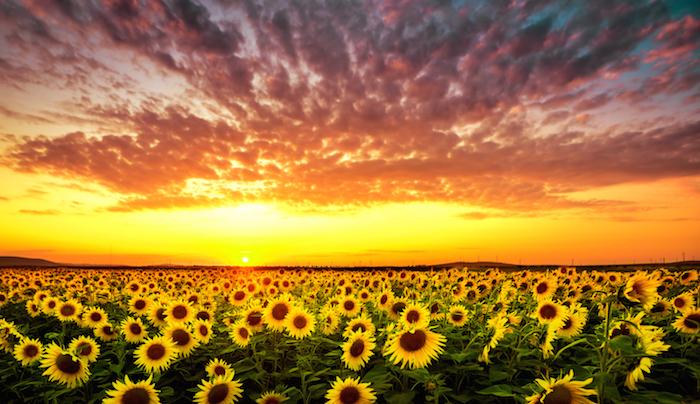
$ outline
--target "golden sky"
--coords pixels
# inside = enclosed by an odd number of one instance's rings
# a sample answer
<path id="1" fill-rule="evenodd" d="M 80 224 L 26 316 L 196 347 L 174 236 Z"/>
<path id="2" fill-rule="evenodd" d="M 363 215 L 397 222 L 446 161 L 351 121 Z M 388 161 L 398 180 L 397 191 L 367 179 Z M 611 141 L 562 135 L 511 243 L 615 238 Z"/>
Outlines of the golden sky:
<path id="1" fill-rule="evenodd" d="M 477 260 L 529 264 L 596 264 L 700 259 L 700 80 L 698 7 L 679 2 L 606 2 L 597 6 L 519 1 L 503 2 L 370 1 L 365 3 L 311 2 L 276 3 L 196 1 L 142 1 L 50 2 L 25 0 L 0 5 L 0 254 L 75 263 L 145 265 L 167 263 L 253 265 L 415 265 Z"/>

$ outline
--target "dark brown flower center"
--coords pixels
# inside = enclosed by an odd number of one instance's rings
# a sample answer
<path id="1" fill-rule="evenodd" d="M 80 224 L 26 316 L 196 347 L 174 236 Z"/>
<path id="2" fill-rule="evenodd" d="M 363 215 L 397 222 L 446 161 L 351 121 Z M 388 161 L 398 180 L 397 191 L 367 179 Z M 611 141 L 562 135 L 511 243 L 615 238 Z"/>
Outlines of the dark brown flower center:
<path id="1" fill-rule="evenodd" d="M 224 375 L 226 371 L 226 368 L 222 366 L 216 366 L 214 369 L 214 374 L 220 376 L 220 375 Z"/>
<path id="2" fill-rule="evenodd" d="M 410 310 L 407 314 L 406 316 L 406 320 L 410 323 L 415 323 L 420 320 L 420 313 L 416 310 Z"/>
<path id="3" fill-rule="evenodd" d="M 160 321 L 164 321 L 165 319 L 165 309 L 163 308 L 159 308 L 156 312 L 156 316 Z"/>
<path id="4" fill-rule="evenodd" d="M 90 319 L 95 322 L 99 322 L 102 320 L 102 316 L 101 313 L 97 312 L 94 312 L 90 314 Z"/>
<path id="5" fill-rule="evenodd" d="M 278 303 L 273 307 L 271 312 L 274 319 L 279 321 L 284 320 L 289 311 L 287 304 L 283 303 Z"/>
<path id="6" fill-rule="evenodd" d="M 223 402 L 227 397 L 229 393 L 229 388 L 228 384 L 224 383 L 225 384 L 218 384 L 211 389 L 208 395 L 208 403 L 213 404 L 217 404 Z"/>
<path id="7" fill-rule="evenodd" d="M 365 345 L 363 340 L 361 339 L 357 339 L 352 345 L 349 350 L 350 355 L 353 357 L 357 357 L 361 356 L 364 351 Z"/>
<path id="8" fill-rule="evenodd" d="M 339 398 L 340 402 L 344 404 L 354 404 L 358 402 L 360 398 L 360 393 L 356 387 L 352 386 L 348 386 L 343 389 L 340 393 Z"/>
<path id="9" fill-rule="evenodd" d="M 82 343 L 76 347 L 76 351 L 82 356 L 88 356 L 91 354 L 92 350 L 92 346 L 88 343 Z"/>
<path id="10" fill-rule="evenodd" d="M 138 387 L 134 387 L 124 393 L 121 399 L 120 404 L 148 404 L 150 401 L 150 397 L 148 393 L 144 388 Z"/>
<path id="11" fill-rule="evenodd" d="M 139 335 L 141 334 L 142 330 L 142 329 L 138 323 L 131 323 L 129 327 L 130 330 L 132 334 Z"/>
<path id="12" fill-rule="evenodd" d="M 244 299 L 246 295 L 245 292 L 241 291 L 238 291 L 234 293 L 234 300 L 239 301 L 243 300 Z"/>
<path id="13" fill-rule="evenodd" d="M 205 337 L 208 335 L 209 331 L 208 327 L 205 325 L 200 325 L 199 330 L 200 335 L 201 335 Z"/>
<path id="14" fill-rule="evenodd" d="M 178 346 L 183 346 L 187 345 L 190 341 L 190 337 L 189 333 L 184 330 L 180 329 L 177 329 L 172 332 L 172 334 L 171 338 L 175 341 Z"/>
<path id="15" fill-rule="evenodd" d="M 426 333 L 422 330 L 416 330 L 414 333 L 406 332 L 402 334 L 399 340 L 399 344 L 405 351 L 412 352 L 417 351 L 421 349 L 426 345 L 427 337 Z"/>
<path id="16" fill-rule="evenodd" d="M 380 299 L 380 304 L 384 305 L 385 304 L 386 304 L 388 300 L 388 296 L 386 295 L 382 295 Z"/>
<path id="17" fill-rule="evenodd" d="M 294 318 L 293 323 L 294 327 L 298 329 L 303 329 L 307 324 L 307 319 L 303 316 L 298 316 Z"/>
<path id="18" fill-rule="evenodd" d="M 684 320 L 684 325 L 688 328 L 694 329 L 698 329 L 699 328 L 700 318 L 700 314 L 689 314 Z"/>
<path id="19" fill-rule="evenodd" d="M 130 287 L 130 289 L 134 292 L 138 291 L 140 288 L 141 287 L 137 284 L 131 284 Z"/>
<path id="20" fill-rule="evenodd" d="M 65 354 L 61 354 L 56 358 L 55 362 L 58 369 L 67 374 L 75 374 L 79 372 L 81 368 L 79 361 L 74 361 L 71 355 Z"/>
<path id="21" fill-rule="evenodd" d="M 572 327 L 573 323 L 571 319 L 571 317 L 567 317 L 565 321 L 563 326 L 560 328 L 563 330 L 567 330 Z"/>
<path id="22" fill-rule="evenodd" d="M 187 307 L 186 307 L 182 305 L 178 305 L 173 308 L 172 313 L 174 318 L 179 319 L 183 319 L 187 317 L 188 311 Z"/>
<path id="23" fill-rule="evenodd" d="M 360 323 L 356 323 L 358 324 L 353 325 L 351 329 L 354 332 L 359 330 L 363 330 L 361 331 L 364 332 L 367 330 L 364 324 Z"/>
<path id="24" fill-rule="evenodd" d="M 538 285 L 536 289 L 538 294 L 542 294 L 546 292 L 548 290 L 548 286 L 547 284 L 543 282 Z"/>
<path id="25" fill-rule="evenodd" d="M 134 306 L 137 310 L 142 310 L 146 307 L 146 303 L 145 300 L 141 299 L 139 299 L 135 301 Z"/>
<path id="26" fill-rule="evenodd" d="M 551 319 L 555 317 L 557 313 L 557 312 L 556 308 L 552 305 L 548 304 L 546 304 L 541 307 L 540 311 L 540 316 L 545 319 Z"/>
<path id="27" fill-rule="evenodd" d="M 260 324 L 262 320 L 262 315 L 259 311 L 254 311 L 247 316 L 247 323 L 252 326 L 256 326 Z"/>
<path id="28" fill-rule="evenodd" d="M 661 303 L 656 303 L 654 307 L 651 310 L 652 313 L 661 313 L 663 312 L 665 308 L 663 304 Z"/>
<path id="29" fill-rule="evenodd" d="M 561 386 L 555 386 L 552 390 L 552 392 L 547 395 L 543 401 L 543 404 L 572 404 L 572 397 L 571 393 L 567 387 Z"/>
<path id="30" fill-rule="evenodd" d="M 39 348 L 35 345 L 28 345 L 26 346 L 25 346 L 23 351 L 25 356 L 31 358 L 36 357 L 39 352 Z"/>
<path id="31" fill-rule="evenodd" d="M 355 306 L 355 304 L 353 301 L 349 300 L 348 300 L 343 303 L 345 310 L 350 311 L 354 310 Z"/>
<path id="32" fill-rule="evenodd" d="M 241 329 L 240 327 L 238 333 L 242 338 L 246 339 L 249 335 L 249 333 L 247 329 L 243 327 Z"/>
<path id="33" fill-rule="evenodd" d="M 674 303 L 675 307 L 680 309 L 681 308 L 685 307 L 686 303 L 686 302 L 683 298 L 679 297 L 674 300 Z"/>
<path id="34" fill-rule="evenodd" d="M 61 307 L 60 311 L 63 316 L 70 316 L 74 315 L 76 310 L 74 306 L 69 304 L 66 304 Z"/>
<path id="35" fill-rule="evenodd" d="M 209 321 L 211 318 L 210 314 L 206 311 L 199 311 L 196 316 L 196 318 L 200 320 Z"/>
<path id="36" fill-rule="evenodd" d="M 451 317 L 454 322 L 460 322 L 463 318 L 464 317 L 462 313 L 452 313 Z"/>
<path id="37" fill-rule="evenodd" d="M 166 352 L 166 350 L 164 346 L 159 344 L 155 344 L 150 346 L 147 350 L 146 354 L 149 359 L 154 360 L 158 360 L 164 357 Z"/>
<path id="38" fill-rule="evenodd" d="M 393 304 L 391 309 L 393 313 L 398 314 L 405 309 L 406 305 L 404 302 L 398 302 L 394 304 Z"/>

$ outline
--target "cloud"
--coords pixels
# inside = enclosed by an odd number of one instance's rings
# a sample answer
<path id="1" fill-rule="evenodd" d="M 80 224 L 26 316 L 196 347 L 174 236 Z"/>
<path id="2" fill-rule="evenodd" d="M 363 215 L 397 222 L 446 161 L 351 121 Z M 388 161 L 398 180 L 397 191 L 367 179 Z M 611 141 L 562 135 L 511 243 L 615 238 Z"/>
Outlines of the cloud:
<path id="1" fill-rule="evenodd" d="M 691 16 L 672 17 L 661 2 L 632 4 L 614 1 L 582 6 L 542 2 L 485 2 L 477 8 L 430 1 L 359 3 L 349 1 L 270 3 L 252 1 L 207 3 L 190 0 L 141 2 L 125 1 L 47 3 L 44 9 L 12 2 L 0 4 L 0 16 L 9 46 L 0 52 L 0 84 L 27 90 L 33 86 L 75 93 L 59 110 L 45 113 L 47 122 L 67 122 L 84 129 L 58 135 L 15 137 L 0 163 L 22 173 L 41 173 L 84 182 L 89 190 L 100 186 L 114 195 L 115 203 L 104 210 L 121 212 L 166 209 L 194 209 L 254 202 L 274 203 L 301 212 L 340 212 L 382 203 L 438 201 L 510 212 L 544 212 L 554 209 L 607 209 L 614 202 L 574 201 L 566 194 L 607 185 L 700 175 L 700 121 L 691 113 L 663 123 L 608 126 L 597 115 L 611 106 L 635 106 L 660 94 L 684 94 L 696 90 L 699 67 L 685 56 L 697 43 L 698 21 Z M 2 109 L 0 113 L 18 119 L 33 119 L 27 112 Z M 460 216 L 472 220 L 496 216 L 475 211 Z M 184 88 L 181 94 L 160 89 Z"/>
<path id="2" fill-rule="evenodd" d="M 9 201 L 10 199 L 6 197 L 2 196 L 0 196 L 0 201 Z"/>
<path id="3" fill-rule="evenodd" d="M 18 211 L 20 212 L 18 213 L 43 216 L 44 215 L 56 215 L 61 214 L 61 212 L 53 209 L 39 210 L 29 210 L 23 209 Z"/>

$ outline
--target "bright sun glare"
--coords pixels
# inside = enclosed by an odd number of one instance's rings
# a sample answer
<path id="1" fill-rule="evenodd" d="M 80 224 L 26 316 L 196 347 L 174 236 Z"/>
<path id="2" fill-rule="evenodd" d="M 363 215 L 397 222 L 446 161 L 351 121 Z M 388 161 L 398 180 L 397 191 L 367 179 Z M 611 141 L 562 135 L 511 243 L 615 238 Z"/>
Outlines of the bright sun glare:
<path id="1" fill-rule="evenodd" d="M 247 257 L 243 257 L 242 260 L 245 264 L 246 263 L 249 261 L 249 258 Z"/>

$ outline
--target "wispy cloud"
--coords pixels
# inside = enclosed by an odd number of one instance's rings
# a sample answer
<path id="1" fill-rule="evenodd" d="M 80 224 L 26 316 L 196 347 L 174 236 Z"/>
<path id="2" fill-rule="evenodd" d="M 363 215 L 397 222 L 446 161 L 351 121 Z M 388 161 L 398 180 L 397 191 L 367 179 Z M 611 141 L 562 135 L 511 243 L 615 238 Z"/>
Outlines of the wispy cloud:
<path id="1" fill-rule="evenodd" d="M 40 210 L 32 210 L 22 209 L 17 212 L 24 214 L 37 215 L 56 215 L 61 214 L 61 212 L 57 210 L 52 209 Z"/>

